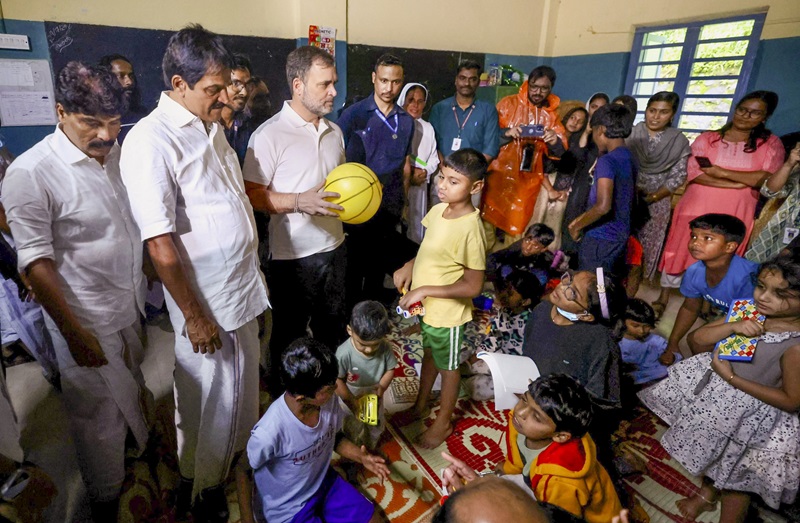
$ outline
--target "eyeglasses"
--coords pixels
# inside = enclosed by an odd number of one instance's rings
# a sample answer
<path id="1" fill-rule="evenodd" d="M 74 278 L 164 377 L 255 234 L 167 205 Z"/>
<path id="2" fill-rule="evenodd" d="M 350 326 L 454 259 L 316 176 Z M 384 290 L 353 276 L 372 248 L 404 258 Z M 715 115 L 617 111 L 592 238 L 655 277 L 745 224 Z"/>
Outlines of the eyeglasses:
<path id="1" fill-rule="evenodd" d="M 234 93 L 238 93 L 242 91 L 243 89 L 247 88 L 247 84 L 242 82 L 237 79 L 233 79 L 230 85 L 231 88 Z"/>
<path id="2" fill-rule="evenodd" d="M 529 91 L 532 92 L 538 92 L 545 93 L 550 91 L 552 87 L 543 86 L 539 86 L 532 84 L 530 85 L 529 86 Z"/>
<path id="3" fill-rule="evenodd" d="M 748 109 L 744 107 L 738 107 L 734 110 L 736 114 L 747 118 L 759 118 L 765 115 L 765 110 L 753 109 Z"/>
<path id="4" fill-rule="evenodd" d="M 564 294 L 567 299 L 579 305 L 584 308 L 584 314 L 588 314 L 588 307 L 584 305 L 578 301 L 578 295 L 576 291 L 571 287 L 572 281 L 572 276 L 569 272 L 565 272 L 567 273 L 562 274 L 560 281 L 562 286 L 564 287 Z"/>

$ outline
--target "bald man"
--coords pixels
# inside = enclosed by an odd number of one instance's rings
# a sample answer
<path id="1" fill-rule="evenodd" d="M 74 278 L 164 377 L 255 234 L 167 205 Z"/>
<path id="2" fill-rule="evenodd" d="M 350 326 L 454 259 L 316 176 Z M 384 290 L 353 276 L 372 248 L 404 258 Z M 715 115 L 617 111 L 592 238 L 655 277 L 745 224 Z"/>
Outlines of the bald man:
<path id="1" fill-rule="evenodd" d="M 471 481 L 464 487 L 455 491 L 447 500 L 433 519 L 433 523 L 506 523 L 513 521 L 531 523 L 549 523 L 549 519 L 533 498 L 520 487 L 514 483 L 496 476 L 486 476 Z"/>

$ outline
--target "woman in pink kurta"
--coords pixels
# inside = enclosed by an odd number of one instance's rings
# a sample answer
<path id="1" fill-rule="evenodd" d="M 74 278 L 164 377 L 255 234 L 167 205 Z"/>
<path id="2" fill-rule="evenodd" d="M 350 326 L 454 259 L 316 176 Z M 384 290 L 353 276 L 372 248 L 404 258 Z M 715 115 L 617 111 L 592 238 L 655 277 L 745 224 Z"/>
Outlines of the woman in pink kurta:
<path id="1" fill-rule="evenodd" d="M 695 261 L 690 255 L 687 247 L 691 234 L 689 222 L 698 216 L 709 213 L 722 213 L 736 216 L 744 222 L 747 228 L 747 233 L 736 254 L 743 255 L 753 226 L 759 187 L 764 180 L 781 167 L 784 159 L 784 149 L 780 140 L 765 128 L 766 119 L 775 111 L 778 101 L 777 94 L 767 91 L 756 91 L 747 95 L 737 104 L 732 121 L 718 131 L 709 131 L 700 135 L 691 146 L 692 154 L 687 167 L 687 177 L 689 184 L 674 211 L 669 234 L 659 267 L 662 272 L 662 286 L 680 286 L 679 276 Z M 711 161 L 712 167 L 701 168 L 695 157 L 706 157 Z"/>

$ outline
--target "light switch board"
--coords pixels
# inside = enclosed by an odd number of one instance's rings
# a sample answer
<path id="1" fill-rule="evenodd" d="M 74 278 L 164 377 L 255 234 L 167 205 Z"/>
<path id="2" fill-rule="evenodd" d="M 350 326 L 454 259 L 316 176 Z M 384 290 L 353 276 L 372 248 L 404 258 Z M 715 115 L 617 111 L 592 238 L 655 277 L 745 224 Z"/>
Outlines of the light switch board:
<path id="1" fill-rule="evenodd" d="M 0 33 L 0 49 L 26 50 L 30 50 L 30 45 L 28 35 L 20 35 Z"/>

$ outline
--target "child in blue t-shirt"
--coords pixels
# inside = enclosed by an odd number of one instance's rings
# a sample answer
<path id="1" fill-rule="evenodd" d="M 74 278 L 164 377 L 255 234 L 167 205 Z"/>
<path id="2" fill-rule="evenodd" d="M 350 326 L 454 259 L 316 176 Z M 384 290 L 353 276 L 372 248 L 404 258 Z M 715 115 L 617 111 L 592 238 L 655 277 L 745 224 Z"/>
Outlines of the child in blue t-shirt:
<path id="1" fill-rule="evenodd" d="M 746 225 L 739 219 L 731 215 L 711 213 L 700 216 L 690 222 L 691 234 L 688 248 L 692 257 L 698 260 L 687 269 L 683 277 L 680 290 L 685 299 L 678 312 L 668 344 L 668 350 L 662 355 L 661 362 L 670 366 L 674 361 L 675 354 L 679 354 L 679 342 L 687 333 L 698 317 L 704 301 L 708 302 L 717 313 L 726 314 L 732 301 L 741 298 L 752 298 L 758 265 L 735 254 L 746 233 Z M 692 335 L 687 341 L 693 350 Z"/>
<path id="2" fill-rule="evenodd" d="M 247 447 L 248 460 L 253 471 L 265 518 L 270 523 L 318 521 L 378 522 L 383 520 L 373 503 L 336 473 L 329 465 L 334 450 L 341 456 L 361 464 L 385 482 L 389 476 L 389 470 L 382 458 L 369 454 L 364 446 L 358 447 L 347 439 L 342 432 L 342 424 L 346 414 L 335 394 L 339 366 L 334 353 L 324 345 L 310 338 L 301 338 L 289 345 L 282 355 L 280 375 L 287 392 L 275 400 L 253 429 Z"/>
<path id="3" fill-rule="evenodd" d="M 602 155 L 590 171 L 594 175 L 588 201 L 588 210 L 573 220 L 568 226 L 569 233 L 575 241 L 580 241 L 578 249 L 578 269 L 593 271 L 600 266 L 609 274 L 623 276 L 626 272 L 625 257 L 628 239 L 631 233 L 631 220 L 635 191 L 636 164 L 631 152 L 625 145 L 624 139 L 630 135 L 632 119 L 626 107 L 611 103 L 600 108 L 593 113 L 591 120 L 592 134 L 594 141 Z"/>
<path id="4" fill-rule="evenodd" d="M 658 360 L 666 350 L 668 343 L 662 336 L 651 333 L 656 321 L 654 309 L 644 300 L 634 298 L 628 301 L 625 314 L 625 327 L 623 338 L 620 342 L 621 357 L 626 366 L 625 372 L 631 377 L 637 390 L 645 387 L 667 376 L 669 368 Z M 681 355 L 676 353 L 676 361 L 681 360 Z"/>

